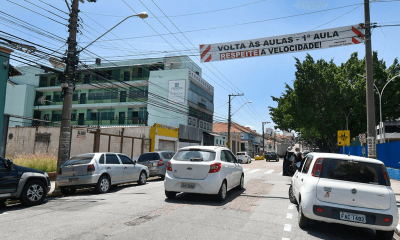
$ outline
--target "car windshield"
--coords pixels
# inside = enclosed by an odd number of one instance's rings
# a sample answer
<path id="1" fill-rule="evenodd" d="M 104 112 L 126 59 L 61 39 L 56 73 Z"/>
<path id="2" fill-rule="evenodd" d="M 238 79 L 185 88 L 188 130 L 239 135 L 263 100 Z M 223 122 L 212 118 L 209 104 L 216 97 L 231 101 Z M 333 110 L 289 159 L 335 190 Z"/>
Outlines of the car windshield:
<path id="1" fill-rule="evenodd" d="M 245 155 L 245 153 L 239 152 L 235 155 Z"/>
<path id="2" fill-rule="evenodd" d="M 162 152 L 161 154 L 163 158 L 167 159 L 171 159 L 174 155 L 174 152 Z"/>
<path id="3" fill-rule="evenodd" d="M 173 156 L 174 160 L 183 161 L 210 161 L 215 160 L 215 157 L 216 153 L 212 151 L 200 150 L 201 149 L 194 150 L 196 149 L 192 149 L 190 150 L 185 150 L 179 151 Z"/>
<path id="4" fill-rule="evenodd" d="M 351 161 L 336 159 L 324 159 L 320 178 L 325 178 L 346 181 L 363 183 L 370 184 L 383 185 L 387 185 L 383 173 L 383 166 L 380 164 L 369 163 L 363 162 Z"/>
<path id="5" fill-rule="evenodd" d="M 94 156 L 94 154 L 85 154 L 83 155 L 79 155 L 75 156 L 63 164 L 63 166 L 74 165 L 76 165 L 87 164 L 91 162 Z"/>

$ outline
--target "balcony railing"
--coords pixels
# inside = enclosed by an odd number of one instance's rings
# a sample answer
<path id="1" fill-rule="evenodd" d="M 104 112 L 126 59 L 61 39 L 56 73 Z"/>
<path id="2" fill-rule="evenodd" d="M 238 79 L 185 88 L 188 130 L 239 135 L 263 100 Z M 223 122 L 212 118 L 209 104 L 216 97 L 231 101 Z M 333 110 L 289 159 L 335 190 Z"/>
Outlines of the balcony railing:
<path id="1" fill-rule="evenodd" d="M 122 82 L 129 81 L 135 81 L 148 80 L 149 78 L 149 73 L 144 73 L 140 74 L 132 75 L 132 78 L 128 80 L 129 79 L 124 80 L 124 78 L 120 78 L 119 81 L 115 80 L 116 79 L 108 76 L 104 76 L 107 80 L 104 79 L 99 77 L 99 79 L 98 80 L 94 79 L 87 80 L 87 79 L 82 78 L 77 82 L 76 83 L 77 85 L 82 84 L 95 84 L 111 82 L 115 82 L 124 81 Z M 55 82 L 47 81 L 40 81 L 39 83 L 39 87 L 48 87 L 61 86 L 61 82 L 59 81 L 53 81 Z"/>
<path id="2" fill-rule="evenodd" d="M 108 125 L 133 125 L 142 126 L 146 124 L 146 122 L 144 118 L 119 118 L 117 117 L 113 119 L 103 120 L 92 120 L 84 118 L 80 118 L 72 119 L 71 122 L 72 125 L 94 126 L 101 125 L 101 126 Z M 60 126 L 60 124 L 54 123 L 49 123 L 36 121 L 32 121 L 32 125 L 35 126 Z M 46 119 L 42 118 L 41 120 L 45 120 L 55 122 L 61 122 L 61 120 L 57 119 Z"/>
<path id="3" fill-rule="evenodd" d="M 86 97 L 87 98 L 77 98 L 73 99 L 72 104 L 89 104 L 106 103 L 110 103 L 129 102 L 145 102 L 147 101 L 147 97 L 139 98 L 129 98 L 128 96 L 124 99 L 119 98 L 111 99 L 90 99 Z M 58 99 L 55 101 L 47 101 L 43 103 L 39 103 L 38 99 L 34 101 L 34 106 L 38 106 L 57 105 L 63 105 L 63 101 L 62 99 Z"/>

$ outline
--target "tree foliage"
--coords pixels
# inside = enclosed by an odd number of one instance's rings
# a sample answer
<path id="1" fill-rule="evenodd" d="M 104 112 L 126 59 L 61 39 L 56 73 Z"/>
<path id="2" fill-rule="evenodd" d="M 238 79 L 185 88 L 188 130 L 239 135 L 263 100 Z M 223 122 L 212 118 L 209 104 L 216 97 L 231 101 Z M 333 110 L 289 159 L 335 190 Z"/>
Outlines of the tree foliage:
<path id="1" fill-rule="evenodd" d="M 277 107 L 269 107 L 271 117 L 277 128 L 288 131 L 294 130 L 301 133 L 302 139 L 316 143 L 322 151 L 338 152 L 336 131 L 346 129 L 346 119 L 348 115 L 348 128 L 351 133 L 351 138 L 365 132 L 367 128 L 366 109 L 366 82 L 364 77 L 365 73 L 365 59 L 359 59 L 357 53 L 353 53 L 346 63 L 337 66 L 332 59 L 328 62 L 322 59 L 316 61 L 308 54 L 303 62 L 295 57 L 296 65 L 295 79 L 293 83 L 293 88 L 286 83 L 284 93 L 278 97 L 271 96 L 273 101 L 277 102 Z M 382 96 L 382 112 L 383 120 L 393 120 L 400 117 L 400 77 L 398 77 L 386 87 Z M 384 60 L 379 60 L 377 52 L 373 52 L 374 81 L 380 92 L 390 79 L 400 73 L 400 65 L 396 57 L 392 65 L 387 69 Z M 376 124 L 379 124 L 379 95 L 375 90 L 375 106 Z"/>

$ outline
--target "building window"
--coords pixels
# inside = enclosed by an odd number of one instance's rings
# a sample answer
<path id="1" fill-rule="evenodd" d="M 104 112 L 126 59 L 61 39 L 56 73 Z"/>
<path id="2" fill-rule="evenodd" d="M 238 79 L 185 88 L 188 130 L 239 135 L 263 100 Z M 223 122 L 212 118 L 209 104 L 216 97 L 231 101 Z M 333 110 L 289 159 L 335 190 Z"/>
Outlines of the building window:
<path id="1" fill-rule="evenodd" d="M 124 81 L 129 81 L 130 79 L 130 72 L 129 71 L 125 71 L 124 74 Z"/>
<path id="2" fill-rule="evenodd" d="M 39 82 L 39 87 L 47 87 L 47 77 L 43 76 L 41 76 Z"/>

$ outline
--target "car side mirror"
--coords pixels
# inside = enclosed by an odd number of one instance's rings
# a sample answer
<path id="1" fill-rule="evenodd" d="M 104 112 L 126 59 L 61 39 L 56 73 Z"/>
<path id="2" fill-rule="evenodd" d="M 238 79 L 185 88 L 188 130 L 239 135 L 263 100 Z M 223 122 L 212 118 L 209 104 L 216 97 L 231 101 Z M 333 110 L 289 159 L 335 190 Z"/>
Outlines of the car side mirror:
<path id="1" fill-rule="evenodd" d="M 6 161 L 6 165 L 8 169 L 11 169 L 13 164 L 13 160 L 11 159 L 7 159 Z"/>
<path id="2" fill-rule="evenodd" d="M 242 164 L 242 160 L 240 158 L 238 161 L 239 164 Z"/>
<path id="3" fill-rule="evenodd" d="M 133 160 L 133 161 L 134 166 L 137 162 L 137 160 Z"/>

